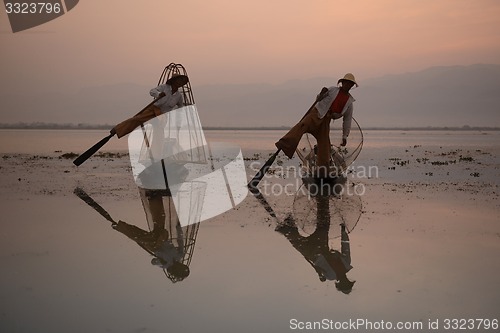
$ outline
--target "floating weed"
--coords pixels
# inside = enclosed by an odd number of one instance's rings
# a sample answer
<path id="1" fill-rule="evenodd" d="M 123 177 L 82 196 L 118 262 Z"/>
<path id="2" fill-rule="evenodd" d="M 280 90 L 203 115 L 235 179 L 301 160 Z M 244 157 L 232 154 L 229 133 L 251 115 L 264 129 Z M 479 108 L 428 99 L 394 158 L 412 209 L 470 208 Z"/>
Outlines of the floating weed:
<path id="1" fill-rule="evenodd" d="M 474 160 L 474 158 L 469 156 L 465 157 L 465 156 L 460 155 L 459 160 L 461 163 L 462 161 L 469 162 L 473 162 Z"/>
<path id="2" fill-rule="evenodd" d="M 79 156 L 78 154 L 71 152 L 69 153 L 65 153 L 59 156 L 59 159 L 73 159 Z"/>
<path id="3" fill-rule="evenodd" d="M 252 157 L 244 157 L 243 160 L 248 161 L 255 161 L 260 159 L 260 154 L 258 153 L 254 153 Z"/>
<path id="4" fill-rule="evenodd" d="M 390 160 L 393 164 L 394 165 L 404 166 L 410 162 L 409 160 L 403 161 L 399 158 L 389 158 L 389 162 Z"/>
<path id="5" fill-rule="evenodd" d="M 447 165 L 450 164 L 446 161 L 442 162 L 444 161 L 432 161 L 431 164 L 434 165 Z"/>

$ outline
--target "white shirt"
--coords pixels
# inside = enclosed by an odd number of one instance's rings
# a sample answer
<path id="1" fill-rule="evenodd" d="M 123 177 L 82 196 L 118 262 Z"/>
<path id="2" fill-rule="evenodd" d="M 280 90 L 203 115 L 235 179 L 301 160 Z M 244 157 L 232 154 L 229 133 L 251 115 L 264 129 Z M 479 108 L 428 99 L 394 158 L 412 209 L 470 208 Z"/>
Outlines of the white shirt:
<path id="1" fill-rule="evenodd" d="M 353 103 L 355 100 L 351 95 L 343 109 L 341 113 L 333 113 L 332 116 L 333 119 L 338 119 L 343 117 L 343 138 L 347 138 L 350 132 L 352 119 L 353 109 Z M 328 87 L 328 91 L 326 95 L 321 101 L 317 102 L 315 106 L 318 111 L 320 119 L 324 117 L 330 108 L 340 89 L 340 88 L 336 86 Z"/>
<path id="2" fill-rule="evenodd" d="M 172 94 L 172 89 L 170 85 L 166 84 L 162 84 L 157 87 L 150 90 L 150 95 L 156 98 L 163 92 L 166 95 L 154 104 L 154 105 L 160 108 L 161 112 L 164 113 L 170 111 L 176 107 L 182 107 L 184 103 L 182 94 L 179 90 Z"/>

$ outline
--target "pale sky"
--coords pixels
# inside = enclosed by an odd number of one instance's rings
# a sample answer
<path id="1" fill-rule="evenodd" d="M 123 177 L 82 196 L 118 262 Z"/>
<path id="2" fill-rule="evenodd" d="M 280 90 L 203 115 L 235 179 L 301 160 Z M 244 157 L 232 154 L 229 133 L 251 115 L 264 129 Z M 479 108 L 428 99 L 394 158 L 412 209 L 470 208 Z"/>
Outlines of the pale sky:
<path id="1" fill-rule="evenodd" d="M 288 80 L 318 77 L 338 77 L 347 72 L 353 72 L 358 80 L 390 74 L 418 71 L 435 65 L 463 65 L 500 62 L 500 0 L 372 0 L 354 1 L 316 0 L 189 0 L 177 1 L 155 0 L 81 0 L 74 9 L 57 19 L 24 32 L 12 33 L 5 12 L 0 13 L 0 86 L 4 92 L 32 89 L 54 91 L 76 90 L 82 87 L 126 82 L 150 85 L 156 81 L 162 69 L 170 62 L 182 63 L 187 69 L 193 85 L 216 83 L 281 83 Z"/>

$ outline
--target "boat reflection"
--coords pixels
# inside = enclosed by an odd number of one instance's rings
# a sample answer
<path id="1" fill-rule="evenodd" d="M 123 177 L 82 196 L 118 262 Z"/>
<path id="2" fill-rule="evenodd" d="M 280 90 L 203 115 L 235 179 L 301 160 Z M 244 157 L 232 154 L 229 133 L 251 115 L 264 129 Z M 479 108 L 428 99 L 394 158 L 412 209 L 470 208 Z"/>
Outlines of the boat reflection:
<path id="1" fill-rule="evenodd" d="M 121 220 L 115 221 L 105 209 L 96 202 L 81 188 L 75 188 L 74 193 L 111 223 L 113 229 L 123 234 L 135 242 L 143 249 L 153 256 L 151 263 L 156 266 L 160 267 L 168 278 L 175 283 L 183 280 L 189 276 L 190 270 L 189 269 L 199 228 L 199 223 L 192 223 L 185 226 L 181 226 L 172 198 L 168 190 L 154 190 L 139 188 L 139 192 L 146 216 L 148 224 L 149 230 L 142 229 L 137 226 Z"/>
<path id="2" fill-rule="evenodd" d="M 318 221 L 328 220 L 332 220 L 329 232 L 330 239 L 338 237 L 342 234 L 339 225 L 344 224 L 348 233 L 352 232 L 356 226 L 361 216 L 362 210 L 362 202 L 360 194 L 357 191 L 354 183 L 350 182 L 345 176 L 335 178 L 319 179 L 308 177 L 302 178 L 303 184 L 296 193 L 293 204 L 293 216 L 302 233 L 306 234 L 311 234 L 316 228 Z"/>

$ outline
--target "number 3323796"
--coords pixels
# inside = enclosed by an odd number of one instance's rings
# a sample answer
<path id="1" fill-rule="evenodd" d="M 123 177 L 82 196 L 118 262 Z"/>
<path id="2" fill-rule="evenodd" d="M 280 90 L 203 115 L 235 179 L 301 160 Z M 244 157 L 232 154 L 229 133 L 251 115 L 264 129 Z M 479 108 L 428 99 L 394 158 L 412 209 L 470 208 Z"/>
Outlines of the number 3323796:
<path id="1" fill-rule="evenodd" d="M 499 324 L 498 319 L 491 319 L 493 320 L 487 319 L 445 319 L 443 328 L 446 330 L 470 330 L 475 329 L 473 330 L 482 329 L 487 330 L 491 329 L 496 330 L 499 328 Z"/>
<path id="2" fill-rule="evenodd" d="M 32 3 L 20 3 L 14 2 L 16 3 L 5 3 L 6 11 L 7 14 L 49 14 L 53 13 L 57 14 L 61 12 L 61 7 L 60 3 L 48 3 L 44 2 Z"/>

